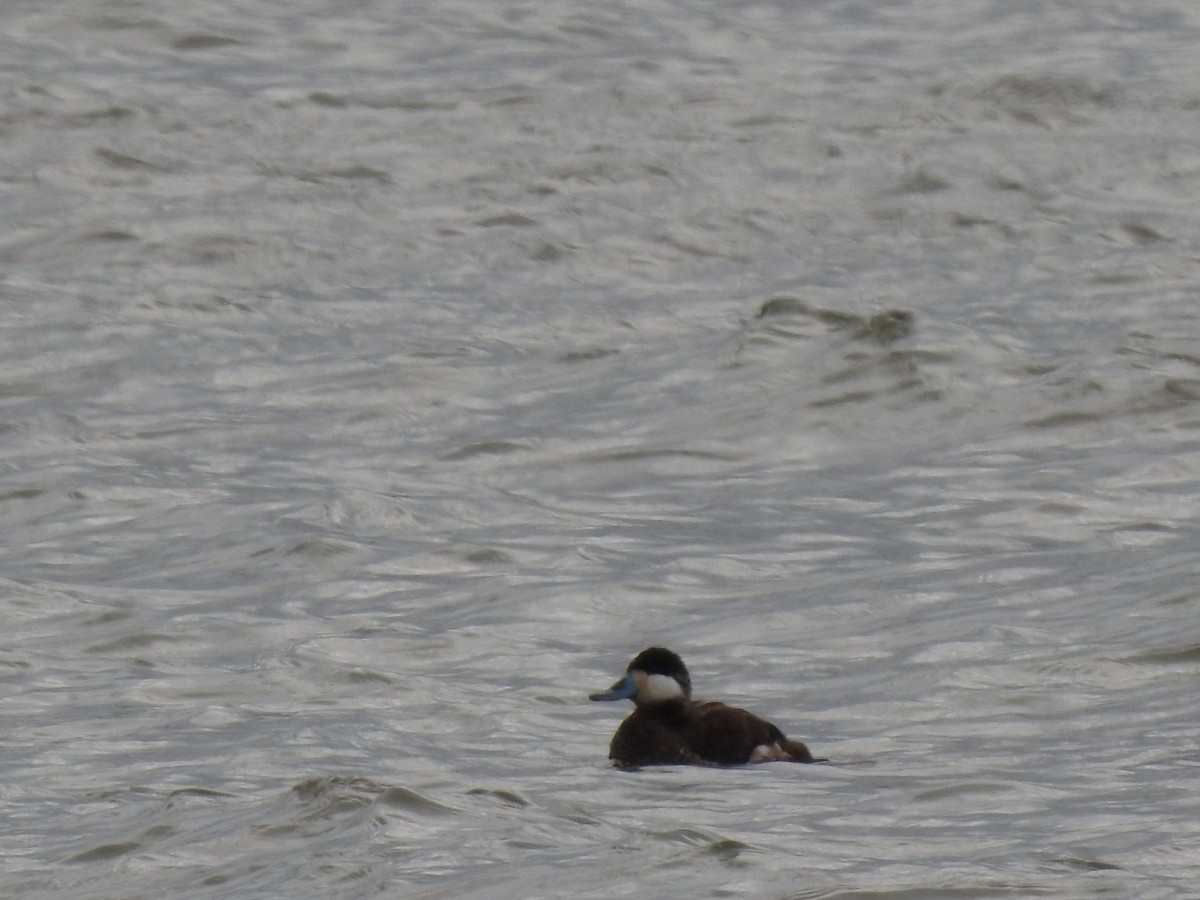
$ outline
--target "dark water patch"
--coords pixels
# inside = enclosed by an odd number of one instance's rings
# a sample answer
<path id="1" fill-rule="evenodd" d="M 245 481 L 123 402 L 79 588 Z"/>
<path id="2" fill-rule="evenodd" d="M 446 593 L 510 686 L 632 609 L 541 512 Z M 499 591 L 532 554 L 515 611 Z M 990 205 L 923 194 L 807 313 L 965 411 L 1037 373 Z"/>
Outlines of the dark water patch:
<path id="1" fill-rule="evenodd" d="M 392 677 L 377 671 L 359 668 L 355 668 L 344 673 L 343 678 L 347 683 L 356 684 L 374 684 L 393 685 L 397 681 Z"/>
<path id="2" fill-rule="evenodd" d="M 82 624 L 86 626 L 94 626 L 107 624 L 128 619 L 134 616 L 134 611 L 130 609 L 110 609 L 84 620 Z"/>
<path id="3" fill-rule="evenodd" d="M 1122 231 L 1137 244 L 1143 246 L 1158 242 L 1168 240 L 1166 236 L 1157 230 L 1141 222 L 1128 220 L 1119 225 Z"/>
<path id="4" fill-rule="evenodd" d="M 224 314 L 232 311 L 242 313 L 257 313 L 256 307 L 242 300 L 221 294 L 209 294 L 170 298 L 154 298 L 150 303 L 156 308 L 173 311 L 181 311 L 187 313 Z M 164 429 L 150 433 L 172 434 L 198 430 L 206 430 L 212 428 L 211 422 L 200 425 L 178 426 L 172 429 Z"/>
<path id="5" fill-rule="evenodd" d="M 481 105 L 486 108 L 493 107 L 506 107 L 519 105 L 533 102 L 534 97 L 526 93 L 510 93 L 503 96 L 484 101 Z"/>
<path id="6" fill-rule="evenodd" d="M 409 788 L 395 786 L 384 789 L 379 796 L 379 802 L 388 806 L 425 815 L 445 816 L 458 814 L 458 810 L 431 799 Z"/>
<path id="7" fill-rule="evenodd" d="M 1193 367 L 1200 368 L 1200 356 L 1192 353 L 1188 353 L 1178 350 L 1173 350 L 1155 354 L 1162 359 L 1170 361 L 1183 362 Z M 1131 350 L 1128 352 L 1141 353 L 1141 350 Z M 1141 335 L 1143 337 L 1153 340 L 1152 337 Z"/>
<path id="8" fill-rule="evenodd" d="M 757 310 L 756 317 L 761 319 L 776 316 L 817 316 L 820 312 L 814 309 L 810 304 L 800 298 L 789 296 L 777 296 L 762 302 Z"/>
<path id="9" fill-rule="evenodd" d="M 124 170 L 141 170 L 155 172 L 167 172 L 171 170 L 168 166 L 152 162 L 121 152 L 102 147 L 94 150 L 94 154 L 110 166 Z"/>
<path id="10" fill-rule="evenodd" d="M 886 363 L 904 366 L 917 366 L 922 364 L 939 365 L 949 364 L 957 361 L 959 357 L 950 352 L 915 349 L 900 349 L 889 351 L 883 358 Z"/>
<path id="11" fill-rule="evenodd" d="M 1002 227 L 995 219 L 966 213 L 953 213 L 951 216 L 951 222 L 954 226 L 964 228 L 971 228 L 988 226 L 997 228 Z"/>
<path id="12" fill-rule="evenodd" d="M 584 184 L 591 185 L 608 183 L 617 184 L 623 183 L 629 179 L 622 168 L 610 162 L 602 161 L 584 163 L 560 166 L 551 173 L 551 177 L 558 181 L 569 182 L 580 182 Z"/>
<path id="13" fill-rule="evenodd" d="M 187 51 L 203 50 L 241 45 L 242 41 L 228 36 L 209 33 L 192 33 L 175 38 L 170 45 L 173 49 Z"/>
<path id="14" fill-rule="evenodd" d="M 459 105 L 457 101 L 448 101 L 408 95 L 398 95 L 386 93 L 365 95 L 357 95 L 349 99 L 353 104 L 374 110 L 391 110 L 407 112 L 448 112 L 456 110 Z"/>
<path id="15" fill-rule="evenodd" d="M 712 858 L 724 864 L 740 867 L 746 865 L 746 861 L 741 858 L 744 854 L 755 849 L 750 845 L 735 839 L 714 835 L 690 828 L 679 828 L 663 831 L 651 832 L 652 836 L 671 843 L 680 843 L 695 849 L 693 852 L 665 863 L 669 865 L 683 867 L 694 865 L 696 852 L 701 856 Z"/>
<path id="16" fill-rule="evenodd" d="M 820 379 L 821 385 L 837 385 L 872 379 L 878 383 L 877 387 L 860 389 L 872 396 L 879 393 L 895 393 L 922 386 L 924 382 L 915 357 L 905 354 L 887 354 L 881 357 L 870 354 L 857 354 L 846 354 L 855 364 L 831 372 Z M 826 401 L 821 400 L 818 404 L 825 405 Z"/>
<path id="17" fill-rule="evenodd" d="M 569 810 L 561 813 L 561 818 L 572 823 L 587 826 L 594 826 L 603 824 L 602 820 L 581 810 Z"/>
<path id="18" fill-rule="evenodd" d="M 111 244 L 138 241 L 138 237 L 130 232 L 118 229 L 105 229 L 82 233 L 73 239 L 81 243 L 90 243 Z"/>
<path id="19" fill-rule="evenodd" d="M 253 248 L 253 242 L 243 239 L 221 234 L 208 234 L 186 240 L 171 252 L 170 256 L 178 265 L 193 266 L 213 266 L 235 262 L 239 254 Z"/>
<path id="20" fill-rule="evenodd" d="M 324 91 L 314 91 L 307 95 L 308 101 L 316 105 L 334 108 L 343 108 L 347 106 L 348 102 L 346 98 Z"/>
<path id="21" fill-rule="evenodd" d="M 1047 375 L 1059 370 L 1060 366 L 1055 363 L 1048 363 L 1037 362 L 1020 365 L 1020 371 L 1035 378 Z"/>
<path id="22" fill-rule="evenodd" d="M 1073 857 L 1061 857 L 1050 861 L 1052 864 L 1076 871 L 1123 871 L 1122 867 L 1116 864 L 1093 858 Z"/>
<path id="23" fill-rule="evenodd" d="M 455 548 L 450 550 L 442 551 L 443 555 L 449 555 L 473 565 L 485 566 L 492 565 L 509 565 L 514 561 L 511 555 L 501 550 L 488 547 L 477 547 L 473 548 Z"/>
<path id="24" fill-rule="evenodd" d="M 757 310 L 756 318 L 809 318 L 834 330 L 849 330 L 855 339 L 870 340 L 882 344 L 887 344 L 911 335 L 915 327 L 916 317 L 912 311 L 900 309 L 886 310 L 867 317 L 842 311 L 817 307 L 799 298 L 791 296 L 777 296 L 763 302 Z"/>
<path id="25" fill-rule="evenodd" d="M 508 806 L 519 808 L 525 808 L 530 806 L 530 802 L 519 794 L 515 792 L 503 789 L 491 789 L 479 787 L 470 789 L 466 793 L 471 796 L 481 796 L 493 798 Z"/>
<path id="26" fill-rule="evenodd" d="M 1009 192 L 1025 191 L 1028 188 L 1024 182 L 1011 177 L 997 176 L 987 180 L 986 184 L 994 190 Z"/>
<path id="27" fill-rule="evenodd" d="M 1075 410 L 1056 413 L 1033 420 L 1025 423 L 1029 428 L 1048 429 L 1088 424 L 1107 417 L 1107 413 L 1099 411 L 1092 411 Z"/>
<path id="28" fill-rule="evenodd" d="M 4 493 L 0 493 L 0 503 L 12 500 L 30 500 L 41 496 L 47 492 L 42 488 L 22 488 L 12 490 Z"/>
<path id="29" fill-rule="evenodd" d="M 368 779 L 337 776 L 327 776 L 307 779 L 296 784 L 291 790 L 301 802 L 301 814 L 298 819 L 267 825 L 262 828 L 263 833 L 280 835 L 300 831 L 304 823 L 334 819 L 349 813 L 356 813 L 371 805 L 384 788 Z"/>
<path id="30" fill-rule="evenodd" d="M 493 456 L 504 455 L 530 449 L 527 445 L 515 442 L 499 441 L 485 441 L 468 444 L 443 454 L 439 458 L 444 461 L 458 461 L 483 456 Z"/>
<path id="31" fill-rule="evenodd" d="M 1130 663 L 1147 664 L 1161 664 L 1200 663 L 1200 644 L 1195 644 L 1178 647 L 1159 649 L 1124 657 L 1122 661 Z"/>
<path id="32" fill-rule="evenodd" d="M 1200 379 L 1190 378 L 1176 378 L 1166 380 L 1163 385 L 1164 392 L 1173 397 L 1188 402 L 1200 400 Z"/>
<path id="33" fill-rule="evenodd" d="M 1186 378 L 1175 378 L 1131 392 L 1126 385 L 1113 385 L 1112 389 L 1093 379 L 1061 382 L 1055 385 L 1061 390 L 1063 403 L 1067 407 L 1024 422 L 1024 426 L 1035 429 L 1048 429 L 1090 425 L 1096 422 L 1132 416 L 1150 415 L 1181 409 L 1190 405 L 1200 398 L 1200 379 Z"/>
<path id="34" fill-rule="evenodd" d="M 196 424 L 194 425 L 183 425 L 165 428 L 140 429 L 131 432 L 127 435 L 130 439 L 152 441 L 198 433 L 206 433 L 211 431 L 212 426 L 207 424 Z"/>
<path id="35" fill-rule="evenodd" d="M 140 842 L 133 841 L 127 842 L 112 843 L 99 845 L 86 851 L 80 853 L 65 860 L 66 863 L 83 863 L 109 860 L 132 853 L 142 846 Z"/>
<path id="36" fill-rule="evenodd" d="M 589 348 L 580 350 L 560 354 L 555 361 L 567 364 L 592 361 L 620 354 L 618 350 L 605 348 Z"/>
<path id="37" fill-rule="evenodd" d="M 727 838 L 721 838 L 704 846 L 701 851 L 704 855 L 712 857 L 723 863 L 744 865 L 746 861 L 739 859 L 747 852 L 753 850 L 751 846 L 738 840 Z"/>
<path id="38" fill-rule="evenodd" d="M 1169 523 L 1149 521 L 1141 521 L 1116 525 L 1099 530 L 1109 533 L 1134 532 L 1169 533 L 1175 530 L 1175 526 Z"/>
<path id="39" fill-rule="evenodd" d="M 593 462 L 616 462 L 649 461 L 675 458 L 729 462 L 738 459 L 735 455 L 725 453 L 678 448 L 622 448 L 585 454 L 587 460 Z"/>
<path id="40" fill-rule="evenodd" d="M 306 779 L 296 784 L 291 790 L 300 798 L 306 809 L 306 818 L 325 817 L 358 810 L 366 806 L 378 803 L 391 807 L 429 815 L 451 815 L 459 812 L 453 808 L 433 800 L 409 788 L 383 784 L 367 778 L 352 776 L 322 776 Z"/>
<path id="41" fill-rule="evenodd" d="M 519 227 L 531 227 L 539 224 L 536 220 L 524 215 L 513 213 L 507 213 L 484 218 L 476 221 L 475 224 L 481 227 L 494 227 L 498 226 Z"/>
<path id="42" fill-rule="evenodd" d="M 872 340 L 880 344 L 887 344 L 911 335 L 915 326 L 915 315 L 910 311 L 897 309 L 886 311 L 870 316 L 854 334 L 855 338 Z"/>
<path id="43" fill-rule="evenodd" d="M 516 849 L 526 851 L 549 850 L 557 846 L 556 842 L 550 839 L 536 840 L 528 838 L 514 838 L 506 840 L 506 846 Z"/>
<path id="44" fill-rule="evenodd" d="M 358 164 L 344 167 L 319 170 L 307 170 L 296 173 L 295 178 L 303 183 L 320 184 L 341 181 L 369 181 L 381 185 L 389 185 L 393 183 L 391 175 L 384 171 L 366 165 Z"/>
<path id="45" fill-rule="evenodd" d="M 749 264 L 753 261 L 745 255 L 717 249 L 710 246 L 705 246 L 696 241 L 672 235 L 663 234 L 654 238 L 655 243 L 676 250 L 683 254 L 701 259 L 719 259 L 742 264 Z"/>
<path id="46" fill-rule="evenodd" d="M 1032 509 L 1037 512 L 1055 516 L 1068 517 L 1077 516 L 1087 512 L 1087 507 L 1080 504 L 1061 501 L 1045 501 L 1034 505 Z"/>
<path id="47" fill-rule="evenodd" d="M 652 836 L 668 841 L 682 843 L 689 846 L 700 847 L 708 846 L 716 841 L 727 840 L 696 829 L 684 827 L 680 828 L 651 832 Z"/>
<path id="48" fill-rule="evenodd" d="M 988 794 L 1008 792 L 1014 790 L 1011 785 L 996 783 L 964 783 L 960 784 L 927 790 L 913 795 L 913 800 L 920 802 L 941 800 L 975 794 Z"/>
<path id="49" fill-rule="evenodd" d="M 788 126 L 796 124 L 797 120 L 773 113 L 761 113 L 734 120 L 730 123 L 731 127 L 751 129 L 760 128 L 767 126 L 781 125 Z"/>
<path id="50" fill-rule="evenodd" d="M 1200 602 L 1200 592 L 1193 590 L 1188 590 L 1168 597 L 1161 601 L 1162 605 L 1171 606 L 1195 603 Z"/>
<path id="51" fill-rule="evenodd" d="M 318 559 L 333 557 L 353 552 L 356 548 L 351 544 L 333 539 L 307 539 L 298 542 L 282 551 L 284 556 L 303 556 Z"/>
<path id="52" fill-rule="evenodd" d="M 878 396 L 878 391 L 863 390 L 849 391 L 833 397 L 818 399 L 809 403 L 809 407 L 813 409 L 822 409 L 838 407 L 853 404 L 867 402 L 874 399 Z"/>
<path id="53" fill-rule="evenodd" d="M 107 787 L 88 792 L 86 796 L 90 799 L 106 800 L 112 798 L 138 798 L 152 796 L 157 792 L 147 786 L 122 786 L 120 787 Z"/>
<path id="54" fill-rule="evenodd" d="M 1128 287 L 1143 282 L 1148 279 L 1146 273 L 1133 268 L 1126 267 L 1119 270 L 1090 274 L 1086 279 L 1089 284 L 1106 287 Z"/>
<path id="55" fill-rule="evenodd" d="M 884 196 L 899 196 L 911 194 L 925 194 L 943 191 L 951 188 L 951 183 L 946 179 L 934 175 L 922 169 L 911 174 L 890 190 L 884 192 Z"/>
<path id="56" fill-rule="evenodd" d="M 949 887 L 932 887 L 928 886 L 869 889 L 817 889 L 786 895 L 782 900 L 1005 900 L 1020 900 L 1024 898 L 1061 896 L 1059 888 L 1033 884 L 1016 882 L 1007 884 L 991 880 L 975 886 Z M 1086 895 L 1069 895 L 1074 898 Z M 1087 900 L 1095 900 L 1089 894 Z"/>
<path id="57" fill-rule="evenodd" d="M 45 395 L 52 393 L 52 387 L 39 382 L 16 380 L 0 382 L 0 398 L 14 398 L 33 397 Z M 16 430 L 12 427 L 5 430 Z"/>
<path id="58" fill-rule="evenodd" d="M 195 797 L 217 799 L 233 799 L 236 795 L 227 792 L 201 787 L 189 787 L 172 790 L 168 795 L 168 799 L 180 797 Z"/>
<path id="59" fill-rule="evenodd" d="M 116 106 L 109 106 L 100 109 L 71 113 L 63 116 L 59 121 L 70 127 L 90 127 L 98 124 L 105 125 L 131 118 L 135 115 L 134 110 L 126 107 Z"/>
<path id="60" fill-rule="evenodd" d="M 558 247 L 548 242 L 542 242 L 529 252 L 529 258 L 536 262 L 553 262 L 558 260 L 564 255 L 562 250 Z"/>
<path id="61" fill-rule="evenodd" d="M 1056 117 L 1072 121 L 1082 121 L 1082 112 L 1110 109 L 1116 106 L 1121 94 L 1113 87 L 1099 87 L 1082 78 L 1047 74 L 1043 75 L 1007 75 L 996 79 L 993 83 L 976 94 L 977 99 L 996 107 L 1018 121 L 1048 127 Z"/>
<path id="62" fill-rule="evenodd" d="M 563 34 L 596 39 L 603 42 L 611 41 L 617 37 L 618 33 L 609 28 L 589 23 L 579 22 L 580 23 L 559 24 L 556 29 Z"/>
<path id="63" fill-rule="evenodd" d="M 163 644 L 175 644 L 195 640 L 187 636 L 156 633 L 143 633 L 125 636 L 112 640 L 83 648 L 85 653 L 105 654 L 145 648 Z"/>

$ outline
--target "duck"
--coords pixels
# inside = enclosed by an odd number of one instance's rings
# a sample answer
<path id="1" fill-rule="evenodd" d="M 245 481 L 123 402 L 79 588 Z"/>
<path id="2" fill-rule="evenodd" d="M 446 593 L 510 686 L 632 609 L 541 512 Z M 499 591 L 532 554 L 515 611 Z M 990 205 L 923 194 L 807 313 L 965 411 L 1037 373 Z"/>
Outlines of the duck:
<path id="1" fill-rule="evenodd" d="M 618 768 L 664 765 L 731 766 L 776 761 L 807 763 L 817 761 L 804 743 L 787 738 L 777 726 L 747 711 L 718 702 L 693 700 L 690 675 L 681 657 L 670 649 L 654 646 L 641 651 L 627 666 L 625 674 L 607 690 L 589 694 L 590 701 L 632 700 L 636 707 L 613 734 L 608 756 Z"/>

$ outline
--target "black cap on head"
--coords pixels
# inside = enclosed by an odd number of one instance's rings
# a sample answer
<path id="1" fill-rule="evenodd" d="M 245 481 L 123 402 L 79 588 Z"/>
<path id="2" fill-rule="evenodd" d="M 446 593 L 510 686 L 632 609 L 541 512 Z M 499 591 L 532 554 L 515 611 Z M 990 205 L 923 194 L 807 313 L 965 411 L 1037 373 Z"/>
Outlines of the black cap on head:
<path id="1" fill-rule="evenodd" d="M 690 676 L 681 658 L 674 652 L 661 647 L 650 647 L 640 653 L 627 667 L 627 671 L 639 670 L 652 675 L 664 675 L 675 678 L 679 683 L 688 697 L 691 693 Z"/>

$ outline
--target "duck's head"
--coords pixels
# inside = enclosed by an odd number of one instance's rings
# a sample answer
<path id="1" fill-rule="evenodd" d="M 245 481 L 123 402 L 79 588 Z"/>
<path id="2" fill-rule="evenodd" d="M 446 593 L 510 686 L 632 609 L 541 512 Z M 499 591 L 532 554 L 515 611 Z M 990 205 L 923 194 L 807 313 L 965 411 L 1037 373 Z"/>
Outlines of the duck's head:
<path id="1" fill-rule="evenodd" d="M 629 663 L 625 675 L 606 691 L 590 694 L 589 699 L 595 701 L 611 701 L 631 698 L 637 706 L 679 699 L 689 699 L 691 695 L 690 676 L 681 658 L 672 651 L 659 647 L 652 647 L 643 651 Z"/>

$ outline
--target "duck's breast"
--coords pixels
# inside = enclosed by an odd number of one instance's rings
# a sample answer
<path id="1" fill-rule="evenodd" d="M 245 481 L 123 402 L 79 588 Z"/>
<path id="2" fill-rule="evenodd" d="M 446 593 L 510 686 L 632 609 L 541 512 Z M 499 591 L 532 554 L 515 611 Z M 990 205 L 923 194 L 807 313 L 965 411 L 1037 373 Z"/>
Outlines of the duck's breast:
<path id="1" fill-rule="evenodd" d="M 666 765 L 691 763 L 682 725 L 684 720 L 679 716 L 639 708 L 621 723 L 611 742 L 609 757 L 621 766 Z"/>

